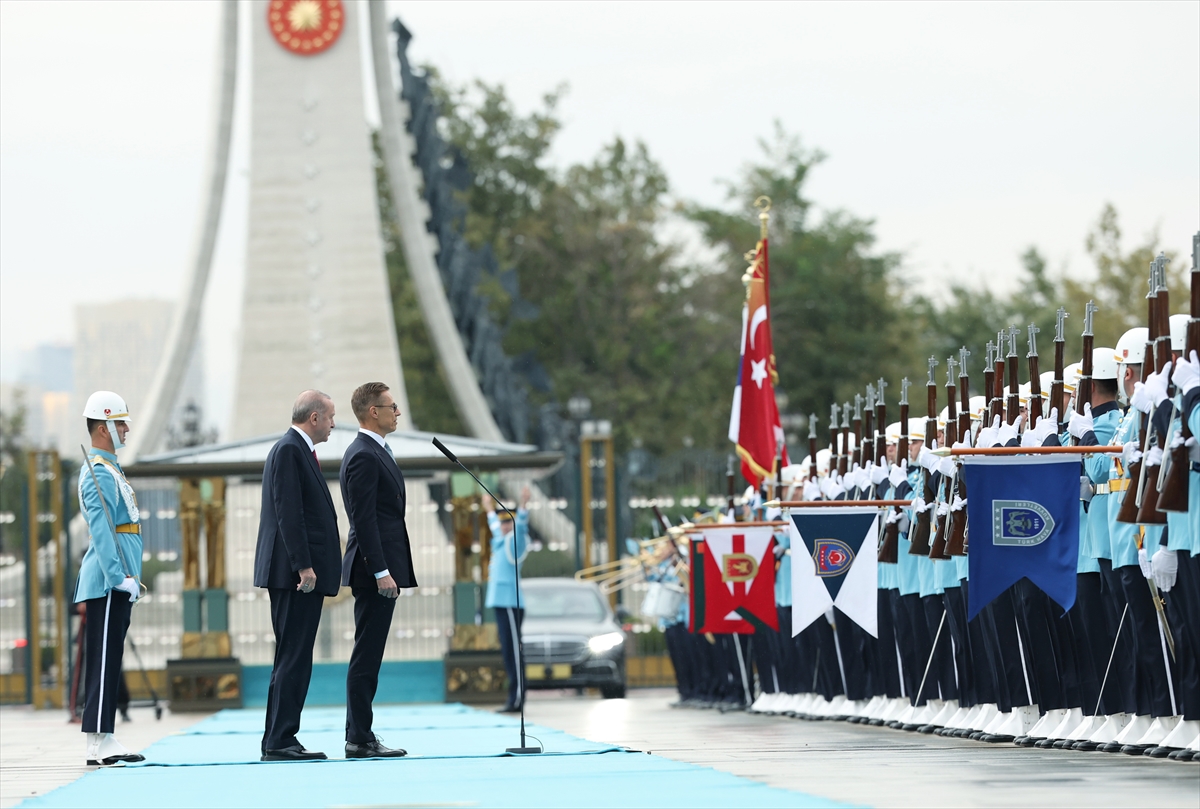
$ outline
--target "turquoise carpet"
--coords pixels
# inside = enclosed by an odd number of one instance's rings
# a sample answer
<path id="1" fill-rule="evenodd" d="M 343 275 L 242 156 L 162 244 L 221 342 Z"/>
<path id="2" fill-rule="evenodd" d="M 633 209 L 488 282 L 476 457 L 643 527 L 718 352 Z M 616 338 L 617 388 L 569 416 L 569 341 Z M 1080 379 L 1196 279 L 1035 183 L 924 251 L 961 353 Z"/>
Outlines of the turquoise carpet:
<path id="1" fill-rule="evenodd" d="M 771 787 L 710 769 L 593 742 L 542 726 L 527 725 L 527 735 L 541 740 L 547 753 L 531 756 L 509 756 L 502 751 L 519 742 L 517 719 L 459 705 L 381 706 L 375 712 L 374 731 L 389 745 L 406 747 L 410 756 L 400 760 L 349 761 L 341 758 L 308 763 L 263 763 L 258 760 L 263 717 L 259 710 L 222 711 L 183 732 L 163 739 L 144 751 L 147 761 L 136 765 L 95 771 L 44 796 L 28 799 L 20 807 L 74 807 L 136 809 L 143 807 L 360 807 L 461 806 L 516 807 L 607 806 L 754 807 L 822 807 L 843 805 L 825 799 Z M 306 709 L 300 737 L 306 747 L 340 756 L 344 743 L 344 708 Z"/>

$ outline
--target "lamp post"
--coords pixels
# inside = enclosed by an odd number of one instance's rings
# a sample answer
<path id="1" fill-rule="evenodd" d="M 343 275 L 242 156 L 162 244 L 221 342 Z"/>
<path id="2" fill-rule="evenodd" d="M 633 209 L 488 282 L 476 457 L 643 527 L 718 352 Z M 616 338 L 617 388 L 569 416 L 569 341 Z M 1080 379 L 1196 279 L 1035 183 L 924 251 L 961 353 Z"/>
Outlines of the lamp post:
<path id="1" fill-rule="evenodd" d="M 612 423 L 608 420 L 585 420 L 580 426 L 582 486 L 581 505 L 584 511 L 583 526 L 585 543 L 590 552 L 594 545 L 594 511 L 602 507 L 605 514 L 605 536 L 607 548 L 607 559 L 591 559 L 593 564 L 616 560 L 617 556 L 615 471 L 612 432 Z M 593 471 L 596 467 L 604 469 L 604 500 L 596 501 L 593 495 Z M 610 601 L 615 608 L 616 602 L 616 592 L 610 594 Z M 600 453 L 593 459 L 593 454 L 597 444 L 601 445 Z"/>

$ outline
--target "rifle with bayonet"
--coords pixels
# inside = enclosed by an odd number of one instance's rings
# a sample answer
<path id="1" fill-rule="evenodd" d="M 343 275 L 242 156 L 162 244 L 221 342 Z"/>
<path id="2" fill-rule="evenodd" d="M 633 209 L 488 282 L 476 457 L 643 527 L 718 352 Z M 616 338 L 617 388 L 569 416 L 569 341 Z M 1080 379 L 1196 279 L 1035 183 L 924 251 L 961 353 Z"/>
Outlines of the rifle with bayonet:
<path id="1" fill-rule="evenodd" d="M 874 441 L 874 421 L 875 395 L 874 386 L 867 384 L 860 438 L 862 468 L 866 469 L 869 463 L 873 461 Z M 871 485 L 868 479 L 867 484 L 859 490 L 859 499 L 869 499 Z"/>
<path id="2" fill-rule="evenodd" d="M 736 519 L 735 490 L 734 456 L 730 455 L 727 462 L 727 513 Z"/>
<path id="3" fill-rule="evenodd" d="M 839 457 L 839 462 L 838 475 L 844 478 L 850 468 L 852 453 L 850 442 L 851 416 L 851 408 L 849 402 L 844 402 L 842 408 L 842 422 L 841 427 L 842 453 Z"/>
<path id="4" fill-rule="evenodd" d="M 951 557 L 946 553 L 949 530 L 949 515 L 948 506 L 952 498 L 952 485 L 956 476 L 949 476 L 942 474 L 939 486 L 942 490 L 944 501 L 947 505 L 944 515 L 937 513 L 941 509 L 935 509 L 936 519 L 936 529 L 931 546 L 930 559 L 946 560 Z M 957 418 L 956 377 L 954 372 L 958 363 L 953 356 L 947 359 L 947 378 L 946 385 L 948 405 L 946 421 L 943 430 L 943 445 L 948 448 L 953 446 L 957 441 Z"/>
<path id="5" fill-rule="evenodd" d="M 1056 313 L 1056 322 L 1054 342 L 1054 365 L 1049 404 L 1050 408 L 1057 411 L 1059 421 L 1058 430 L 1060 434 L 1065 430 L 1065 425 L 1068 420 L 1065 405 L 1065 381 L 1064 377 L 1065 369 L 1065 319 L 1069 316 L 1065 308 L 1059 307 Z"/>
<path id="6" fill-rule="evenodd" d="M 1158 319 L 1157 298 L 1158 291 L 1157 274 L 1157 258 L 1150 266 L 1149 291 L 1147 295 L 1148 333 L 1143 356 L 1141 381 L 1143 385 L 1148 379 L 1154 365 L 1154 353 Z M 1137 520 L 1141 496 L 1143 464 L 1140 458 L 1129 465 L 1128 469 L 1130 484 L 1126 490 L 1116 520 L 1121 523 L 1134 524 Z M 1148 424 L 1148 415 L 1141 413 L 1139 438 L 1142 443 L 1142 453 L 1146 450 L 1149 437 Z"/>
<path id="7" fill-rule="evenodd" d="M 895 457 L 895 464 L 899 466 L 908 459 L 908 449 L 909 439 L 908 435 L 909 405 L 907 396 L 910 383 L 906 376 L 901 382 L 901 395 L 899 403 L 900 419 L 900 430 Z M 882 543 L 876 560 L 883 563 L 897 563 L 898 556 L 899 522 L 894 520 L 885 524 Z M 893 506 L 894 511 L 899 513 L 901 508 Z"/>
<path id="8" fill-rule="evenodd" d="M 817 476 L 817 435 L 816 431 L 817 421 L 817 416 L 813 413 L 809 413 L 809 431 L 808 440 L 810 464 L 809 462 L 808 477 L 809 480 L 815 480 Z"/>
<path id="9" fill-rule="evenodd" d="M 877 382 L 877 393 L 875 418 L 876 424 L 874 454 L 874 460 L 877 466 L 886 467 L 886 428 L 887 428 L 885 399 L 884 390 L 887 384 L 881 376 Z M 878 495 L 878 490 L 874 493 Z"/>
<path id="10" fill-rule="evenodd" d="M 1036 341 L 1036 336 L 1041 330 L 1034 324 L 1028 324 L 1028 349 L 1027 358 L 1030 383 L 1030 391 L 1027 409 L 1027 428 L 1032 428 L 1043 415 L 1043 407 L 1038 355 Z"/>
<path id="11" fill-rule="evenodd" d="M 1153 359 L 1155 372 L 1161 373 L 1171 358 L 1170 344 L 1169 295 L 1166 284 L 1166 266 L 1168 259 L 1161 252 L 1155 261 L 1158 293 L 1156 297 L 1156 319 L 1158 323 L 1158 333 L 1155 343 L 1156 348 Z M 1166 515 L 1157 509 L 1160 482 L 1161 463 L 1152 467 L 1144 460 L 1137 522 L 1143 524 L 1166 524 Z M 1166 437 L 1153 429 L 1153 418 L 1148 416 L 1145 421 L 1146 429 L 1152 433 L 1149 438 L 1166 452 Z"/>
<path id="12" fill-rule="evenodd" d="M 1182 442 L 1170 449 L 1170 463 L 1160 495 L 1158 505 L 1159 510 L 1169 512 L 1187 512 L 1189 503 L 1189 474 L 1191 467 L 1191 450 L 1187 442 L 1194 437 L 1186 418 L 1180 413 L 1180 431 Z M 1193 352 L 1200 352 L 1200 231 L 1193 238 L 1193 264 L 1190 276 L 1190 316 L 1188 321 L 1183 359 L 1190 360 Z"/>
<path id="13" fill-rule="evenodd" d="M 1009 352 L 1006 358 L 1007 362 L 1007 371 L 1009 391 L 1007 398 L 1006 416 L 1005 421 L 1009 424 L 1014 424 L 1019 415 L 1020 404 L 1019 399 L 1020 394 L 1019 387 L 1019 360 L 1016 347 L 1017 343 L 1017 336 L 1021 330 L 1013 324 L 1008 330 L 1009 336 Z"/>
<path id="14" fill-rule="evenodd" d="M 990 426 L 994 419 L 992 406 L 995 377 L 994 356 L 997 349 L 993 341 L 987 341 L 985 352 L 983 397 L 984 403 L 980 416 L 982 426 Z"/>
<path id="15" fill-rule="evenodd" d="M 836 402 L 831 405 L 831 412 L 829 425 L 830 447 L 830 462 L 827 474 L 831 476 L 836 474 L 840 464 L 839 435 L 839 426 L 838 419 L 840 410 L 839 406 Z"/>
<path id="16" fill-rule="evenodd" d="M 958 430 L 960 440 L 966 440 L 970 433 L 971 416 L 970 411 L 969 378 L 967 363 L 971 353 L 963 346 L 959 353 L 959 388 L 961 411 L 959 415 Z M 966 546 L 967 513 L 965 507 L 950 512 L 948 536 L 946 547 L 946 554 L 953 557 L 965 555 Z M 961 471 L 955 476 L 954 489 L 949 500 L 952 506 L 956 497 L 965 502 L 967 495 L 967 487 Z"/>
<path id="17" fill-rule="evenodd" d="M 1074 407 L 1076 413 L 1083 414 L 1085 406 L 1090 405 L 1092 398 L 1092 391 L 1093 357 L 1094 349 L 1093 318 L 1097 308 L 1091 300 L 1085 305 L 1085 323 L 1082 338 L 1082 355 L 1080 376 L 1076 384 Z M 1072 444 L 1077 445 L 1079 440 L 1073 437 Z"/>
<path id="18" fill-rule="evenodd" d="M 910 553 L 914 555 L 930 556 L 931 548 L 929 543 L 932 526 L 932 514 L 936 496 L 929 470 L 922 468 L 922 497 L 926 507 L 918 513 L 912 531 Z M 937 384 L 934 374 L 939 361 L 932 356 L 928 359 L 929 367 L 927 385 L 927 415 L 924 440 L 926 449 L 932 449 L 936 439 L 937 425 Z"/>
<path id="19" fill-rule="evenodd" d="M 863 466 L 862 448 L 863 430 L 863 416 L 862 412 L 863 400 L 862 395 L 856 393 L 854 399 L 854 413 L 852 421 L 852 429 L 855 440 L 852 452 L 852 463 L 851 468 Z"/>
<path id="20" fill-rule="evenodd" d="M 1004 397 L 1005 367 L 1004 344 L 1006 337 L 1006 330 L 1001 330 L 997 333 L 997 337 L 993 359 L 993 390 L 989 392 L 990 398 L 990 409 L 987 424 L 992 424 L 996 417 L 1004 418 Z"/>

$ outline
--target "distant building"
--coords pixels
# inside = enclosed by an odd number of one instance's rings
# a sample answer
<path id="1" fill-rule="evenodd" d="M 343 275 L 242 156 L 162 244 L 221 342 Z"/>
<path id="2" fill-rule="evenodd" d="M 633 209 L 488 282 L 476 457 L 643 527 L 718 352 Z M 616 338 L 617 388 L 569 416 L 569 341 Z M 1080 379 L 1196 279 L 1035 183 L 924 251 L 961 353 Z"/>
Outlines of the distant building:
<path id="1" fill-rule="evenodd" d="M 133 429 L 137 429 L 139 409 L 146 401 L 162 354 L 166 345 L 174 311 L 174 302 L 161 300 L 143 299 L 77 306 L 75 311 L 74 388 L 71 411 L 80 414 L 88 396 L 96 390 L 111 390 L 124 397 L 132 415 Z M 203 354 L 199 342 L 191 360 L 169 425 L 173 424 L 188 402 L 203 402 Z M 162 447 L 146 447 L 145 451 L 152 452 Z M 83 435 L 82 421 L 79 422 L 79 437 Z"/>

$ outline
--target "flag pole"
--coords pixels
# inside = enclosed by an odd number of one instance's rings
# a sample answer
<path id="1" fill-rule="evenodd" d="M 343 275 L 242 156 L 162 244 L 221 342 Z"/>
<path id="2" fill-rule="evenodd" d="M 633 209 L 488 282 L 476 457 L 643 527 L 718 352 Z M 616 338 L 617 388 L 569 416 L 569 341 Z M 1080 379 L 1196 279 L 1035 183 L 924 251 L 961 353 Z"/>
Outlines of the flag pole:
<path id="1" fill-rule="evenodd" d="M 1104 454 L 1120 454 L 1123 450 L 1122 446 L 1097 445 L 1093 446 L 1055 446 L 1033 447 L 983 447 L 941 448 L 930 450 L 931 454 L 942 457 L 979 456 L 1051 455 L 1078 455 L 1099 453 Z"/>

